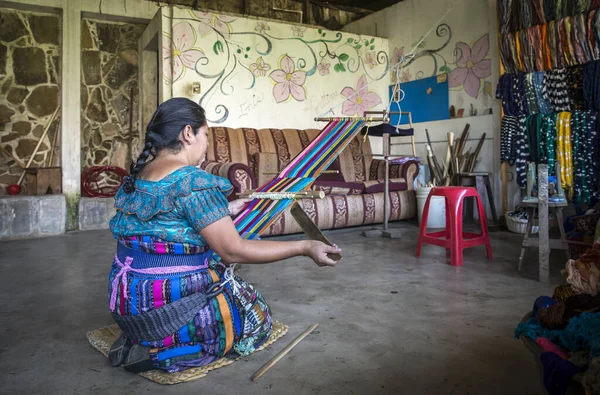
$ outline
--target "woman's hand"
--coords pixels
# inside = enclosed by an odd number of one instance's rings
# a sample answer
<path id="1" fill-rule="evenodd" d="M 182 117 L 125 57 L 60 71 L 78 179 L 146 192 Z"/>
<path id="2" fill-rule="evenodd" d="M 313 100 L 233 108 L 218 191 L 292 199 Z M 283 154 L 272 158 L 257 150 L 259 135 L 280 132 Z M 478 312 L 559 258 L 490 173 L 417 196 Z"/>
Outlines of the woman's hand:
<path id="1" fill-rule="evenodd" d="M 228 208 L 232 215 L 235 216 L 241 212 L 245 207 L 248 203 L 252 201 L 252 199 L 238 199 L 229 203 Z"/>
<path id="2" fill-rule="evenodd" d="M 326 244 L 319 241 L 313 240 L 306 240 L 305 245 L 303 249 L 303 255 L 308 256 L 320 267 L 327 266 L 335 266 L 337 262 L 327 256 L 327 254 L 337 254 L 341 253 L 341 249 L 336 245 L 330 246 Z"/>

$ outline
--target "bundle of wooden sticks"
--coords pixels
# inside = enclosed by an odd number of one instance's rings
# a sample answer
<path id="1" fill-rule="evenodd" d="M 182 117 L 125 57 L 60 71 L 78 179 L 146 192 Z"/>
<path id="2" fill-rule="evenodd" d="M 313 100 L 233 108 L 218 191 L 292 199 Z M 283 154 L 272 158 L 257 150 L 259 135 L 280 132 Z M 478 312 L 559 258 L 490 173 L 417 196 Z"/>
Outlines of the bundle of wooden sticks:
<path id="1" fill-rule="evenodd" d="M 447 132 L 448 147 L 446 157 L 442 165 L 438 160 L 433 151 L 429 134 L 426 129 L 427 139 L 427 159 L 431 175 L 431 179 L 430 183 L 434 186 L 446 186 L 455 185 L 459 182 L 458 175 L 462 173 L 470 173 L 474 171 L 479 161 L 479 155 L 486 137 L 486 133 L 483 133 L 473 153 L 469 148 L 465 153 L 465 149 L 469 134 L 470 125 L 467 123 L 459 139 L 455 140 L 454 133 Z"/>

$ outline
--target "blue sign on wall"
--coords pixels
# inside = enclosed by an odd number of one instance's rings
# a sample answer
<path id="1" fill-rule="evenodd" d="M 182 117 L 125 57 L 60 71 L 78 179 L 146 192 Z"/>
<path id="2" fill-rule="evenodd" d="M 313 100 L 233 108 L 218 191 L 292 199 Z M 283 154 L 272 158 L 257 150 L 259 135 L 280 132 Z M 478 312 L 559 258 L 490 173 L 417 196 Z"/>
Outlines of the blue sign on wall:
<path id="1" fill-rule="evenodd" d="M 446 75 L 441 75 L 403 83 L 401 84 L 401 88 L 404 93 L 403 99 L 398 104 L 393 101 L 390 110 L 392 112 L 396 111 L 411 112 L 412 119 L 413 123 L 449 119 L 449 93 Z M 390 117 L 390 124 L 397 125 L 399 116 L 393 113 Z M 404 124 L 408 123 L 408 118 L 404 115 L 399 124 Z M 390 98 L 393 94 L 393 86 L 390 86 Z"/>

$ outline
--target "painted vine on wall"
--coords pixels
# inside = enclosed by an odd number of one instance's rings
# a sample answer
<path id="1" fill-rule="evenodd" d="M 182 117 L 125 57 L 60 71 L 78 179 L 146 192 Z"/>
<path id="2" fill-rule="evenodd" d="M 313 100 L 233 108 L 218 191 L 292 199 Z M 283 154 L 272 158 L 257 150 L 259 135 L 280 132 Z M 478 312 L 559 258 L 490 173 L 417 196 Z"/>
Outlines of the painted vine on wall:
<path id="1" fill-rule="evenodd" d="M 485 34 L 477 38 L 470 44 L 463 42 L 456 42 L 453 52 L 453 62 L 447 60 L 443 53 L 450 43 L 452 38 L 452 30 L 448 24 L 440 24 L 436 29 L 436 36 L 445 39 L 441 44 L 433 48 L 428 48 L 425 40 L 419 43 L 420 39 L 411 44 L 411 48 L 417 47 L 413 58 L 402 63 L 398 73 L 392 70 L 391 77 L 393 85 L 396 81 L 404 82 L 436 75 L 442 73 L 448 73 L 448 85 L 450 89 L 461 90 L 476 100 L 481 94 L 491 96 L 491 82 L 487 80 L 491 75 L 491 61 L 489 57 L 489 35 Z M 413 77 L 410 67 L 415 61 L 422 58 L 429 60 L 431 70 L 418 70 Z M 393 52 L 391 64 L 397 64 L 404 55 L 405 47 L 396 47 Z"/>
<path id="2" fill-rule="evenodd" d="M 214 123 L 223 123 L 229 118 L 229 107 L 224 103 L 211 104 L 214 93 L 218 91 L 225 96 L 234 95 L 238 89 L 253 89 L 259 79 L 267 79 L 273 84 L 272 95 L 274 102 L 278 104 L 292 101 L 303 102 L 309 95 L 307 81 L 314 78 L 325 78 L 332 73 L 354 75 L 357 83 L 340 90 L 340 98 L 349 97 L 353 106 L 346 105 L 342 112 L 347 115 L 361 114 L 365 110 L 380 104 L 382 100 L 377 93 L 368 90 L 368 80 L 377 81 L 385 77 L 389 67 L 389 59 L 386 51 L 375 49 L 374 38 L 363 39 L 359 36 L 327 31 L 318 28 L 319 39 L 306 39 L 307 28 L 289 24 L 289 34 L 275 35 L 267 21 L 256 21 L 253 31 L 236 31 L 232 24 L 237 18 L 223 15 L 190 11 L 189 16 L 172 18 L 172 36 L 164 32 L 166 44 L 163 48 L 163 72 L 166 84 L 173 84 L 180 80 L 188 73 L 194 73 L 208 83 L 208 88 L 203 89 L 199 104 L 214 108 L 218 118 L 208 120 Z M 305 58 L 291 53 L 273 53 L 274 42 L 301 44 L 311 54 Z M 245 76 L 246 86 L 235 86 L 230 83 L 231 78 L 240 73 Z M 244 39 L 258 41 L 251 46 L 242 44 Z M 273 55 L 277 56 L 277 61 L 273 62 Z M 350 89 L 357 93 L 349 95 Z M 379 67 L 385 71 L 374 70 Z"/>

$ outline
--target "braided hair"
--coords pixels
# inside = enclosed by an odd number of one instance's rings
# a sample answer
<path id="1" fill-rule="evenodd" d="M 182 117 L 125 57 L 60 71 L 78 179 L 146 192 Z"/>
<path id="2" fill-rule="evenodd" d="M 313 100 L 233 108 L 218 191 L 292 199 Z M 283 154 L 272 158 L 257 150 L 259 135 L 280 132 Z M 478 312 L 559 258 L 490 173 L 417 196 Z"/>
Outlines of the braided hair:
<path id="1" fill-rule="evenodd" d="M 136 161 L 132 162 L 130 169 L 130 175 L 125 178 L 123 188 L 126 193 L 132 193 L 135 189 L 135 180 L 144 167 L 155 158 L 160 151 L 166 149 L 175 154 L 179 152 L 183 149 L 184 145 L 180 138 L 181 133 L 184 128 L 189 125 L 196 135 L 198 130 L 207 123 L 204 109 L 198 104 L 186 98 L 173 98 L 164 102 L 159 105 L 147 127 L 145 138 L 145 144 L 142 151 Z"/>

